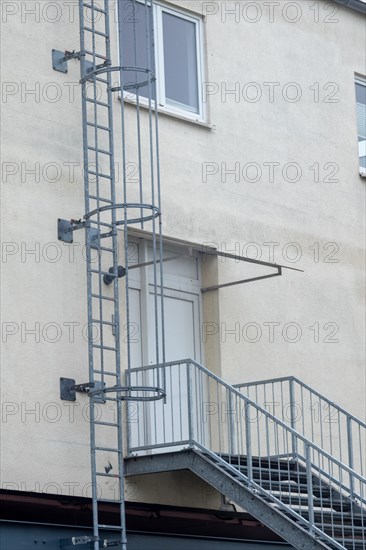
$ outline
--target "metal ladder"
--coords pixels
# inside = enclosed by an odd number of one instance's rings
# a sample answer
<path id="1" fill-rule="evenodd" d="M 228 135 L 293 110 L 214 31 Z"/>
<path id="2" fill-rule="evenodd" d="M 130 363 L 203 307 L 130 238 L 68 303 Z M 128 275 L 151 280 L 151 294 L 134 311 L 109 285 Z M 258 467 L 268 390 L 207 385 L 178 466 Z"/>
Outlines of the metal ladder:
<path id="1" fill-rule="evenodd" d="M 87 277 L 88 313 L 89 382 L 100 387 L 122 385 L 121 373 L 120 324 L 118 278 L 118 250 L 116 208 L 101 209 L 116 204 L 114 151 L 112 77 L 108 71 L 99 75 L 94 73 L 95 69 L 111 66 L 110 25 L 109 9 L 106 1 L 103 9 L 93 1 L 80 3 L 80 36 L 82 103 L 84 154 L 84 181 L 86 216 L 89 235 L 86 245 Z M 117 394 L 108 396 L 90 395 L 90 436 L 93 520 L 94 549 L 99 549 L 99 529 L 106 529 L 115 531 L 115 541 L 109 540 L 107 544 L 126 548 L 122 430 L 122 403 Z M 117 502 L 120 510 L 120 524 L 112 526 L 100 524 L 98 503 L 108 501 Z M 101 401 L 107 402 L 112 418 L 97 420 L 96 415 L 96 404 Z M 106 479 L 113 481 L 114 498 L 107 498 L 97 492 Z M 108 445 L 103 436 L 103 430 L 108 430 Z M 99 338 L 95 339 L 93 332 L 97 326 Z M 111 282 L 107 289 L 103 281 L 107 280 Z M 93 229 L 96 240 L 93 244 Z M 87 70 L 93 73 L 90 77 Z"/>
<path id="2" fill-rule="evenodd" d="M 110 27 L 110 0 L 79 0 L 80 34 L 80 51 L 76 53 L 52 50 L 53 69 L 66 74 L 68 60 L 79 59 L 81 64 L 83 147 L 85 212 L 81 220 L 58 220 L 58 236 L 61 241 L 72 243 L 74 230 L 86 228 L 86 259 L 87 273 L 89 381 L 78 385 L 73 379 L 60 378 L 61 399 L 76 400 L 76 392 L 86 392 L 90 399 L 90 438 L 93 521 L 93 536 L 83 536 L 61 541 L 61 548 L 92 543 L 95 549 L 113 546 L 125 550 L 127 546 L 125 516 L 123 444 L 123 401 L 157 401 L 165 397 L 165 391 L 161 389 L 159 375 L 154 386 L 130 385 L 129 380 L 123 385 L 121 364 L 122 358 L 127 372 L 131 367 L 129 286 L 128 282 L 129 264 L 129 223 L 151 231 L 153 258 L 148 264 L 152 266 L 153 276 L 152 286 L 155 306 L 155 336 L 156 358 L 164 357 L 164 317 L 163 298 L 159 289 L 163 287 L 162 264 L 158 275 L 158 254 L 162 258 L 162 246 L 157 116 L 153 102 L 155 79 L 150 62 L 151 56 L 150 45 L 147 49 L 146 69 L 138 66 L 136 56 L 132 66 L 122 66 L 124 57 L 122 25 L 119 29 L 119 65 L 112 65 Z M 126 165 L 128 160 L 127 147 L 127 134 L 123 93 L 127 90 L 135 92 L 137 106 L 136 110 L 138 137 L 134 153 L 138 160 L 138 184 L 132 202 L 127 199 L 131 193 L 127 185 Z M 149 145 L 148 179 L 148 192 L 143 184 L 142 124 L 140 119 L 139 100 L 140 89 L 148 84 L 148 102 L 146 139 Z M 117 104 L 121 118 L 122 182 L 118 190 L 120 195 L 117 201 L 115 154 L 114 111 Z M 119 523 L 114 525 L 103 524 L 100 519 L 99 503 L 111 502 L 119 505 Z M 122 357 L 121 330 L 119 304 L 119 281 L 122 277 L 125 282 L 125 299 L 126 355 Z M 149 1 L 145 0 L 145 12 L 148 44 L 152 43 L 153 21 Z M 123 228 L 123 265 L 120 265 L 118 231 Z M 123 1 L 117 0 L 118 17 L 123 17 Z M 101 539 L 100 530 L 113 532 L 113 537 Z M 132 80 L 126 81 L 125 73 L 132 74 Z M 117 74 L 117 84 L 112 82 L 112 74 Z M 115 92 L 123 97 L 116 99 Z M 143 73 L 142 81 L 137 78 Z"/>

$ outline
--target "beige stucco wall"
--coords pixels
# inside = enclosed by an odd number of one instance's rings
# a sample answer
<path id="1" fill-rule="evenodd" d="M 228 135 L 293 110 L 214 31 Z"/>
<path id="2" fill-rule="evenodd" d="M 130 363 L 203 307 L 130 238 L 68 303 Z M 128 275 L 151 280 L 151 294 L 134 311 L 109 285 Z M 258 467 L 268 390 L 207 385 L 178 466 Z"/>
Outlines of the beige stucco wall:
<path id="1" fill-rule="evenodd" d="M 207 365 L 231 383 L 290 374 L 298 376 L 358 416 L 365 417 L 364 308 L 362 285 L 364 265 L 364 182 L 358 174 L 357 135 L 355 110 L 354 73 L 364 73 L 364 16 L 342 7 L 333 14 L 319 2 L 320 23 L 315 23 L 309 2 L 301 2 L 301 18 L 296 24 L 286 21 L 282 11 L 276 9 L 272 23 L 265 8 L 257 23 L 247 22 L 254 15 L 224 18 L 224 3 L 215 4 L 218 13 L 205 17 L 207 80 L 217 92 L 210 96 L 208 128 L 165 115 L 160 118 L 160 131 L 164 234 L 198 243 L 217 243 L 219 250 L 254 254 L 253 242 L 262 258 L 305 270 L 303 274 L 285 270 L 281 278 L 225 289 L 205 299 L 205 322 L 217 324 L 217 334 L 206 338 Z M 82 395 L 74 407 L 59 401 L 59 376 L 84 379 L 87 373 L 85 265 L 81 254 L 83 235 L 76 235 L 73 249 L 56 241 L 56 219 L 82 216 L 83 207 L 81 111 L 78 91 L 79 63 L 70 61 L 68 76 L 51 71 L 51 49 L 79 49 L 77 12 L 70 23 L 70 12 L 61 1 L 61 20 L 51 23 L 55 12 L 42 12 L 44 2 L 26 2 L 28 8 L 34 3 L 41 16 L 26 15 L 20 1 L 17 12 L 2 12 L 2 171 L 1 203 L 2 275 L 1 294 L 2 336 L 1 377 L 2 419 L 2 485 L 17 489 L 86 494 L 89 482 L 87 398 Z M 198 506 L 218 506 L 218 498 L 188 476 L 178 475 L 165 476 L 164 483 L 140 479 L 130 482 L 127 498 Z M 220 283 L 264 273 L 265 269 L 218 261 L 218 276 Z M 229 168 L 240 162 L 240 171 L 249 163 L 257 163 L 263 172 L 260 182 L 236 181 L 231 174 L 223 181 L 222 163 Z M 248 97 L 228 95 L 223 102 L 221 92 L 237 82 L 242 91 L 246 83 L 255 83 L 263 97 L 257 102 L 248 101 Z M 280 172 L 289 163 L 297 163 L 303 172 L 298 182 L 285 181 Z M 292 82 L 302 96 L 296 103 L 284 99 L 281 92 Z M 202 2 L 171 2 L 202 14 Z M 273 182 L 269 181 L 268 163 L 280 163 Z M 268 323 L 277 323 L 272 344 L 269 340 Z M 320 182 L 314 182 L 314 163 L 320 163 Z M 324 342 L 335 327 L 337 343 Z M 313 83 L 319 83 L 319 102 L 314 101 Z M 202 180 L 207 166 L 219 172 Z M 326 182 L 334 167 L 339 168 L 334 182 Z M 314 324 L 319 323 L 319 343 L 314 343 Z M 294 338 L 293 330 L 302 330 L 297 343 L 285 341 Z M 38 162 L 40 177 L 28 173 Z M 267 83 L 276 83 L 271 102 Z M 268 243 L 278 243 L 271 259 Z M 319 261 L 314 257 L 314 243 L 319 243 Z M 324 16 L 339 21 L 324 23 Z M 35 326 L 37 336 L 26 333 Z M 253 331 L 262 330 L 257 342 Z M 334 102 L 325 102 L 331 91 Z M 298 254 L 298 262 L 287 261 Z M 35 87 L 36 95 L 25 93 Z M 225 333 L 235 327 L 235 335 Z M 53 102 L 55 90 L 60 96 Z"/>

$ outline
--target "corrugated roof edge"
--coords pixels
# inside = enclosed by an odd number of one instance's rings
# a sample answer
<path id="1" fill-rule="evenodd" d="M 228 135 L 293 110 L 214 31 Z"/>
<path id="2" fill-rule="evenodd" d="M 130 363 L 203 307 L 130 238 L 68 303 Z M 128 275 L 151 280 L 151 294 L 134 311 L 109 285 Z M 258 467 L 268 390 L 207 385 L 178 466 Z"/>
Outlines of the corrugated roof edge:
<path id="1" fill-rule="evenodd" d="M 335 2 L 339 4 L 359 12 L 365 15 L 366 15 L 366 2 L 363 0 L 332 0 Z"/>

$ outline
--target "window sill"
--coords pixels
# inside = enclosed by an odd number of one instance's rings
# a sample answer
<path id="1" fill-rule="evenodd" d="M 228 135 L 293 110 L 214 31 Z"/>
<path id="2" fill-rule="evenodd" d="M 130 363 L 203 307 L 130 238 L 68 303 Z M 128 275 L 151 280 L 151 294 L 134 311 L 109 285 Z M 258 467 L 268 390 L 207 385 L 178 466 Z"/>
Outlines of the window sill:
<path id="1" fill-rule="evenodd" d="M 186 122 L 212 130 L 213 129 L 213 125 L 209 123 L 202 120 L 196 119 L 192 117 L 170 111 L 170 110 L 160 106 L 158 110 L 159 115 L 170 117 Z M 124 103 L 132 106 L 136 106 L 136 101 L 130 99 L 125 97 L 124 99 Z M 147 111 L 149 107 L 143 103 L 140 103 L 140 108 Z M 119 99 L 121 102 L 121 98 L 119 95 Z"/>

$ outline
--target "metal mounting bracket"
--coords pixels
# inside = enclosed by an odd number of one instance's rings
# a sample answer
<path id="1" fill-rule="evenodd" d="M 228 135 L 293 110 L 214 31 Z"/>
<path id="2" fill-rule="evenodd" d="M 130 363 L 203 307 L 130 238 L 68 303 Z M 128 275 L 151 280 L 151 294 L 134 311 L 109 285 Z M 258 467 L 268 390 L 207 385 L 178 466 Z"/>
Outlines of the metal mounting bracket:
<path id="1" fill-rule="evenodd" d="M 59 240 L 70 244 L 73 243 L 73 232 L 76 230 L 81 229 L 86 227 L 86 222 L 81 220 L 73 220 L 58 219 L 57 232 L 58 230 L 58 238 Z M 100 233 L 98 229 L 93 227 L 87 227 L 87 241 L 91 248 L 98 249 L 100 245 Z"/>
<path id="2" fill-rule="evenodd" d="M 100 233 L 98 229 L 92 227 L 88 227 L 87 230 L 87 241 L 91 248 L 94 249 L 99 249 L 100 245 Z"/>
<path id="3" fill-rule="evenodd" d="M 104 390 L 105 384 L 100 381 L 90 382 L 80 384 L 76 384 L 74 379 L 62 377 L 60 379 L 60 396 L 61 400 L 76 402 L 76 392 L 90 394 L 92 390 L 95 391 L 100 390 Z M 95 403 L 105 403 L 106 401 L 104 396 L 104 392 L 100 392 L 93 395 Z"/>
<path id="4" fill-rule="evenodd" d="M 81 52 L 77 52 L 63 51 L 52 49 L 52 62 L 53 70 L 64 73 L 68 73 L 68 69 L 67 65 L 68 61 L 72 59 L 76 59 L 80 60 L 81 56 Z"/>
<path id="5" fill-rule="evenodd" d="M 102 541 L 99 537 L 93 536 L 81 536 L 79 537 L 74 537 L 67 539 L 60 539 L 59 544 L 60 548 L 65 548 L 72 547 L 80 545 L 85 545 L 94 542 L 100 542 L 100 547 L 103 548 L 114 547 L 122 545 L 122 540 L 108 539 L 102 539 Z"/>
<path id="6" fill-rule="evenodd" d="M 82 66 L 82 77 L 85 78 L 88 76 L 88 72 L 89 73 L 93 70 L 94 66 L 92 62 L 87 60 L 85 60 L 83 65 Z"/>
<path id="7" fill-rule="evenodd" d="M 91 542 L 96 542 L 100 540 L 99 537 L 93 536 L 78 536 L 80 537 L 75 537 L 64 539 L 60 539 L 59 544 L 60 548 L 64 548 L 88 544 Z"/>
<path id="8" fill-rule="evenodd" d="M 257 281 L 274 277 L 277 277 L 282 275 L 282 271 L 281 267 L 277 267 L 278 271 L 275 273 L 250 278 L 231 282 L 213 286 L 202 288 L 201 291 L 203 293 L 210 291 L 237 285 Z"/>

